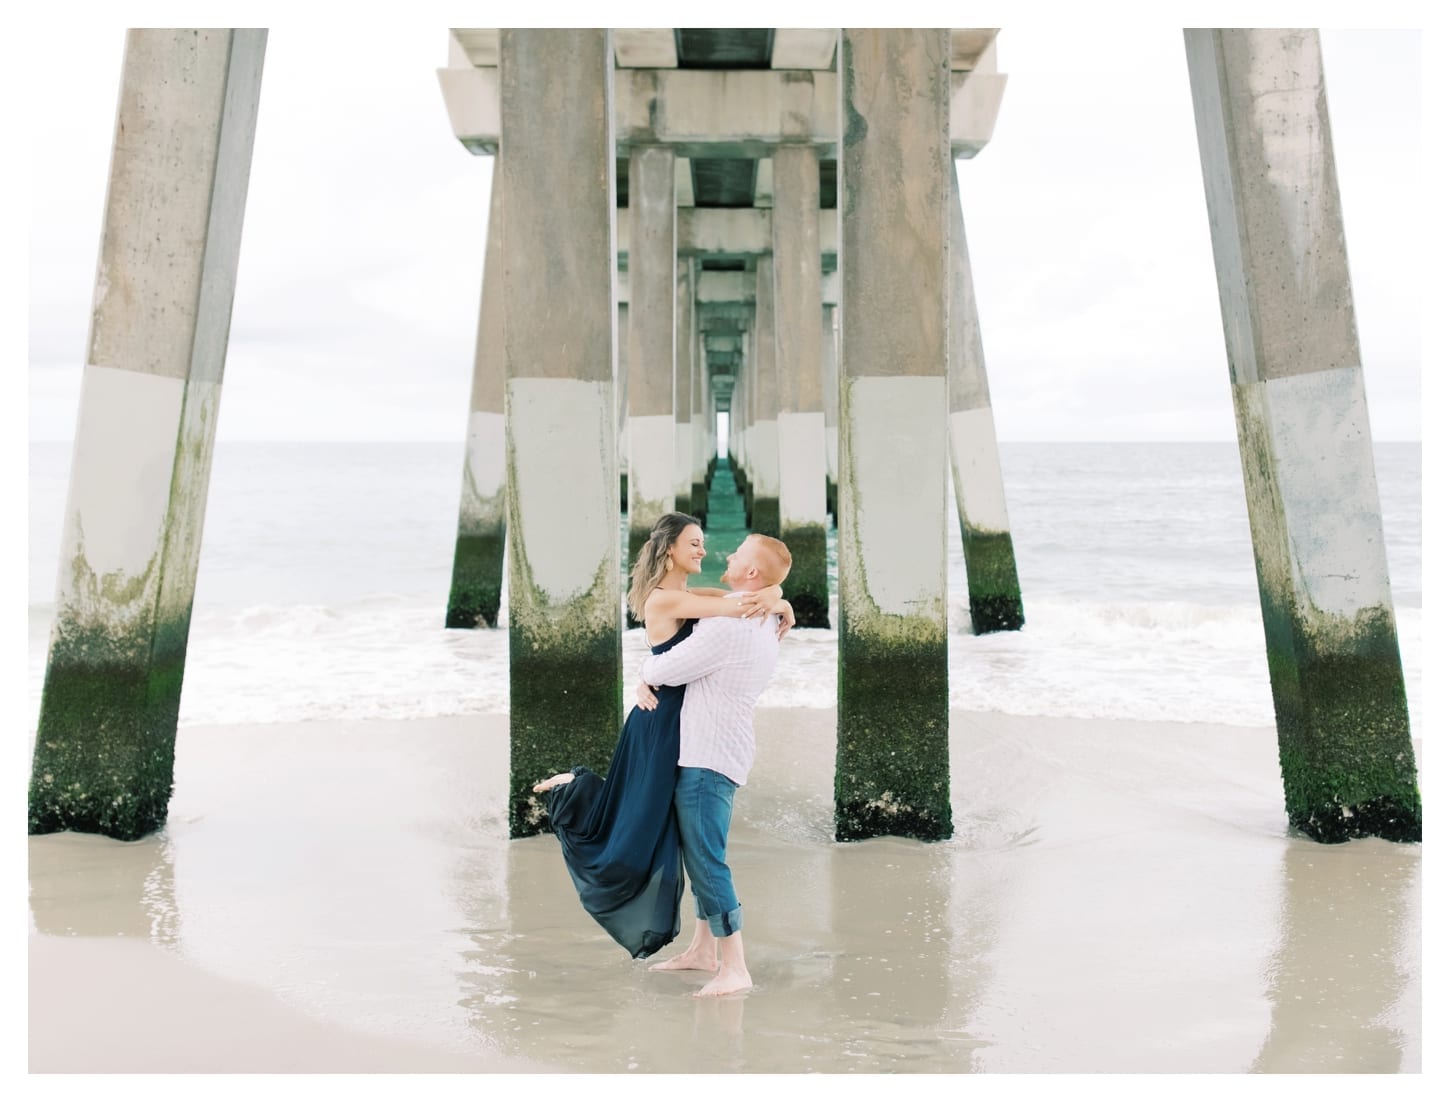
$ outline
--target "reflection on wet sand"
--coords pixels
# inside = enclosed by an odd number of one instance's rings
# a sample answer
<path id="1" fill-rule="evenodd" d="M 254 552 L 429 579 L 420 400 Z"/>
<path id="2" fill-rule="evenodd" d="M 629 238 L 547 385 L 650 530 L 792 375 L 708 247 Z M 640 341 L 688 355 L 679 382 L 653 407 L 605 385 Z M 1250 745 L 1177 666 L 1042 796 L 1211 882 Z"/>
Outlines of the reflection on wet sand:
<path id="1" fill-rule="evenodd" d="M 1418 1071 L 1420 1063 L 1420 848 L 1367 840 L 1330 848 L 1285 836 L 1273 730 L 952 713 L 954 838 L 936 845 L 889 838 L 840 845 L 832 840 L 833 712 L 764 709 L 757 718 L 761 751 L 749 785 L 739 792 L 730 843 L 754 988 L 748 995 L 697 999 L 703 973 L 649 973 L 647 961 L 633 961 L 582 911 L 552 835 L 509 842 L 504 815 L 506 716 L 189 730 L 167 834 L 132 844 L 70 834 L 31 838 L 32 992 L 32 1053 L 44 1051 L 50 1070 L 118 1070 L 546 1070 L 580 1072 Z M 122 1051 L 110 1010 L 79 1022 L 64 993 L 81 988 L 126 1008 L 142 988 L 150 1001 Z M 200 999 L 229 1006 L 223 1033 L 186 1008 Z"/>
<path id="2" fill-rule="evenodd" d="M 1420 1070 L 1420 909 L 1421 865 L 1419 847 L 1369 838 L 1329 847 L 1294 837 L 1284 850 L 1278 945 L 1267 970 L 1268 995 L 1272 1008 L 1270 1028 L 1251 1070 L 1270 1072 L 1395 1072 Z"/>
<path id="3" fill-rule="evenodd" d="M 121 842 L 99 836 L 66 832 L 29 838 L 29 903 L 33 929 L 40 934 L 74 937 L 121 937 L 146 939 L 159 946 L 174 947 L 180 939 L 180 916 L 176 901 L 172 846 L 164 832 L 133 842 Z"/>

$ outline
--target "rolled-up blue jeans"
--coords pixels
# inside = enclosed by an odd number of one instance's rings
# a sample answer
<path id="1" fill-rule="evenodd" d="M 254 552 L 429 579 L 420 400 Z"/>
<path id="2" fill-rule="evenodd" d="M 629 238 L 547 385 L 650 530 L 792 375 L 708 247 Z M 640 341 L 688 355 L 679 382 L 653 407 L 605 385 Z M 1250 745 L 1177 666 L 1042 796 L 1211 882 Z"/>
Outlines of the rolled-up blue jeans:
<path id="1" fill-rule="evenodd" d="M 685 865 L 694 899 L 697 918 L 707 920 L 715 937 L 724 938 L 740 930 L 740 905 L 735 893 L 730 870 L 725 861 L 727 837 L 737 785 L 721 773 L 700 767 L 681 767 L 678 771 L 674 799 Z"/>

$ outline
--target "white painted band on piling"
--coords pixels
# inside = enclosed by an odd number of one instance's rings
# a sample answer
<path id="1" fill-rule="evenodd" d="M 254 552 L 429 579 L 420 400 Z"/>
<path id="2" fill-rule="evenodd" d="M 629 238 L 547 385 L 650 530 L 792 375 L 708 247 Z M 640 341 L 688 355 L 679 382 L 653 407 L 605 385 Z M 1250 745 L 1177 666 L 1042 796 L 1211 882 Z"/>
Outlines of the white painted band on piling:
<path id="1" fill-rule="evenodd" d="M 496 522 L 499 516 L 500 500 L 506 485 L 506 428 L 504 414 L 495 412 L 475 411 L 470 414 L 465 465 L 467 474 L 460 507 L 460 519 L 463 526 Z"/>
<path id="2" fill-rule="evenodd" d="M 778 498 L 780 490 L 778 429 L 776 420 L 761 420 L 755 422 L 752 443 L 755 471 L 754 476 L 756 497 Z"/>
<path id="3" fill-rule="evenodd" d="M 509 456 L 515 488 L 513 515 L 519 519 L 515 544 L 522 547 L 531 579 L 549 604 L 560 605 L 586 593 L 599 575 L 609 549 L 617 545 L 618 468 L 608 444 L 614 432 L 613 387 L 608 381 L 548 378 L 512 378 L 507 385 Z"/>
<path id="4" fill-rule="evenodd" d="M 858 559 L 867 597 L 882 614 L 936 617 L 945 615 L 946 529 L 945 525 L 946 383 L 944 376 L 847 377 L 842 415 L 848 421 L 846 462 L 851 485 L 850 505 Z"/>
<path id="5" fill-rule="evenodd" d="M 1262 384 L 1268 434 L 1275 457 L 1279 491 L 1297 595 L 1322 612 L 1351 618 L 1363 608 L 1392 606 L 1362 372 L 1356 367 L 1270 379 Z M 1250 508 L 1273 509 L 1273 502 L 1250 502 Z"/>
<path id="6" fill-rule="evenodd" d="M 647 524 L 652 525 L 661 513 L 673 510 L 675 491 L 674 456 L 676 424 L 673 413 L 630 417 L 629 430 L 629 460 L 630 510 L 632 521 L 638 504 L 647 517 Z"/>
<path id="7" fill-rule="evenodd" d="M 974 531 L 986 533 L 1005 533 L 1009 531 L 1006 503 L 993 415 L 990 405 L 951 413 L 949 417 L 949 439 L 955 482 L 957 506 L 963 519 Z"/>
<path id="8" fill-rule="evenodd" d="M 818 525 L 824 527 L 826 509 L 825 486 L 825 441 L 824 412 L 782 412 L 777 423 L 780 485 L 780 520 L 782 529 L 799 525 Z"/>
<path id="9" fill-rule="evenodd" d="M 72 562 L 81 554 L 94 576 L 121 574 L 126 580 L 140 577 L 163 549 L 186 381 L 178 377 L 89 365 L 83 373 L 61 558 L 59 592 L 63 599 L 73 591 Z M 217 385 L 197 382 L 198 387 Z"/>

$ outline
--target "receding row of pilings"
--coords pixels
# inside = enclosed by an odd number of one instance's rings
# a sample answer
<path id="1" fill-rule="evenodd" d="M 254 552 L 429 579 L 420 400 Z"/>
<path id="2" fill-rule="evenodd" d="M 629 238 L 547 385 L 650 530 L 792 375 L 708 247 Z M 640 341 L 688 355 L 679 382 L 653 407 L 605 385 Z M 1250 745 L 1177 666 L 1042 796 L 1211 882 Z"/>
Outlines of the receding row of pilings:
<path id="1" fill-rule="evenodd" d="M 785 149 L 770 263 L 757 266 L 739 384 L 711 404 L 707 380 L 702 326 L 685 318 L 710 301 L 703 271 L 679 272 L 677 247 L 648 244 L 666 219 L 648 214 L 650 167 L 631 199 L 630 294 L 628 412 L 669 430 L 636 434 L 621 415 L 610 31 L 502 30 L 499 49 L 500 141 L 484 283 L 458 558 L 494 562 L 508 543 L 511 723 L 510 833 L 535 832 L 543 818 L 527 787 L 540 776 L 576 762 L 604 768 L 617 735 L 622 697 L 619 508 L 621 426 L 642 458 L 630 495 L 671 508 L 683 502 L 686 422 L 690 503 L 709 481 L 722 522 L 734 509 L 726 474 L 709 466 L 705 419 L 722 404 L 731 411 L 731 463 L 760 526 L 774 498 L 782 534 L 824 522 L 826 496 L 835 485 L 840 595 L 836 837 L 893 834 L 935 839 L 949 836 L 944 474 L 951 460 L 967 557 L 992 568 L 969 580 L 973 617 L 1021 622 L 967 259 L 949 149 L 947 31 L 844 30 L 839 37 L 839 325 L 830 324 L 791 174 L 809 175 L 807 153 Z M 135 839 L 165 824 L 180 691 L 265 42 L 261 31 L 140 31 L 129 34 L 29 805 L 30 832 L 76 829 Z M 1382 532 L 1316 32 L 1188 31 L 1187 48 L 1291 825 L 1324 842 L 1365 835 L 1417 841 L 1421 811 Z M 462 622 L 497 622 L 498 585 L 469 596 Z M 669 403 L 633 366 L 668 357 Z M 807 375 L 758 370 L 765 361 L 820 366 L 821 394 Z M 678 402 L 689 376 L 689 418 Z"/>

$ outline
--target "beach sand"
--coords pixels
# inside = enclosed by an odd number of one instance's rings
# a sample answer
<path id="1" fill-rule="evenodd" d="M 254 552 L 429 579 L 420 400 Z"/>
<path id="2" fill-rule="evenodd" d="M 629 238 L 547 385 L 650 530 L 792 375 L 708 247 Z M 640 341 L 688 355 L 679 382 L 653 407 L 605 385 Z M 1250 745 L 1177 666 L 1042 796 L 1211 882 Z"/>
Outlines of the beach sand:
<path id="1" fill-rule="evenodd" d="M 758 712 L 759 758 L 738 798 L 730 848 L 755 990 L 743 997 L 692 999 L 703 976 L 652 973 L 617 948 L 579 907 L 552 836 L 506 840 L 507 716 L 182 728 L 169 826 L 159 836 L 127 844 L 75 833 L 30 838 L 30 1071 L 1081 1072 L 1412 1072 L 1421 1070 L 1421 847 L 1370 839 L 1323 847 L 1287 832 L 1272 729 L 952 713 L 953 839 L 936 845 L 889 838 L 841 845 L 832 841 L 833 710 L 783 709 Z"/>

